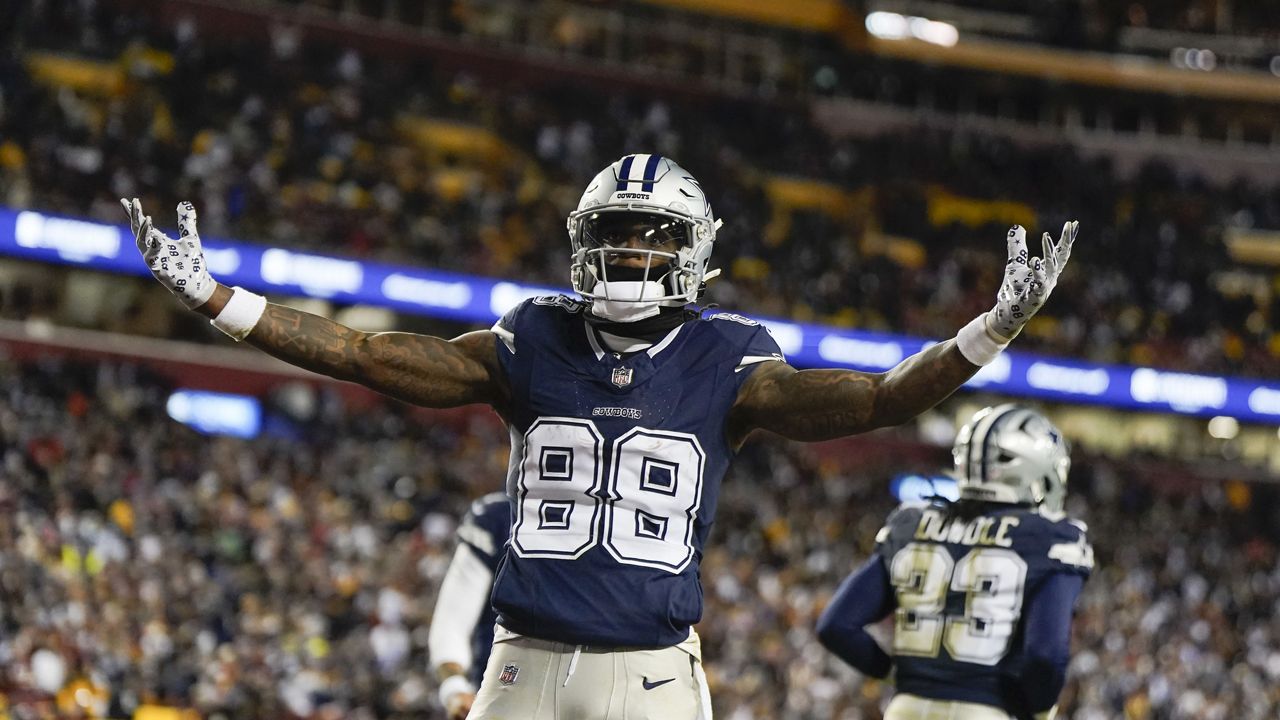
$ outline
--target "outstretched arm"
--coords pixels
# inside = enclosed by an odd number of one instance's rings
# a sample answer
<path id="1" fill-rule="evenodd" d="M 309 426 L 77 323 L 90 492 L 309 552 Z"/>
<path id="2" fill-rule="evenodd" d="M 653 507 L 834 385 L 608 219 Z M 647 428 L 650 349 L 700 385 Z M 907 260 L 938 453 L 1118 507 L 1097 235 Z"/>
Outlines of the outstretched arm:
<path id="1" fill-rule="evenodd" d="M 886 373 L 868 373 L 836 369 L 799 371 L 782 362 L 762 363 L 743 385 L 729 417 L 727 431 L 730 441 L 737 447 L 754 428 L 771 430 L 791 439 L 807 441 L 827 440 L 905 422 L 951 395 L 985 364 L 992 361 L 1047 299 L 1069 257 L 1078 226 L 1073 222 L 1065 224 L 1061 239 L 1054 244 L 1046 232 L 1043 238 L 1043 257 L 1029 258 L 1023 228 L 1015 226 L 1008 233 L 1008 263 L 995 306 L 962 329 L 956 338 L 934 345 L 907 359 Z"/>
<path id="2" fill-rule="evenodd" d="M 429 407 L 444 408 L 473 403 L 487 403 L 502 409 L 506 396 L 506 385 L 497 360 L 495 334 L 486 331 L 469 333 L 452 340 L 407 333 L 366 333 L 313 314 L 266 302 L 261 297 L 218 284 L 208 273 L 196 225 L 196 210 L 187 202 L 178 206 L 180 235 L 177 241 L 156 230 L 136 199 L 131 202 L 122 200 L 135 232 L 138 247 L 154 276 L 187 306 L 215 320 L 214 324 L 225 332 L 287 362 L 338 379 L 356 382 L 398 399 Z"/>
<path id="3" fill-rule="evenodd" d="M 770 430 L 790 439 L 805 441 L 827 440 L 903 423 L 945 399 L 981 368 L 962 356 L 954 339 L 931 347 L 907 359 L 886 373 L 867 373 L 849 370 L 825 369 L 800 371 L 783 362 L 763 363 L 744 386 L 731 414 L 730 438 L 738 445 L 753 428 Z"/>
<path id="4" fill-rule="evenodd" d="M 486 403 L 500 407 L 505 396 L 496 354 L 496 336 L 488 331 L 472 332 L 450 340 L 425 335 L 396 332 L 370 333 L 356 330 L 323 317 L 281 305 L 269 303 L 245 339 L 248 343 L 286 362 L 328 376 L 361 384 L 400 400 L 428 407 L 445 408 L 474 403 Z M 232 290 L 219 284 L 210 300 L 195 310 L 211 318 L 216 318 L 232 295 Z"/>

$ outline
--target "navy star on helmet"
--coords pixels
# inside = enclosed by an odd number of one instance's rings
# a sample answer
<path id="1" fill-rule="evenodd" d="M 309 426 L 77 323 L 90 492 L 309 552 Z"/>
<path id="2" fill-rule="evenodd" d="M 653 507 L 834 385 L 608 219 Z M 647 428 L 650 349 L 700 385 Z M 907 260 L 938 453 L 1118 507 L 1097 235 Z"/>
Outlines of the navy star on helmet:
<path id="1" fill-rule="evenodd" d="M 719 273 L 707 270 L 719 223 L 697 179 L 671 159 L 654 154 L 632 154 L 615 161 L 592 178 L 575 211 L 569 214 L 567 224 L 572 249 L 571 278 L 572 288 L 588 300 L 617 300 L 680 306 L 696 301 L 707 280 Z M 648 262 L 642 278 L 628 278 L 661 285 L 654 295 L 620 298 L 608 297 L 610 262 L 625 254 L 646 257 Z M 621 247 L 617 240 L 626 225 L 632 233 L 637 226 L 646 243 L 639 247 Z M 622 277 L 615 267 L 615 279 Z"/>
<path id="2" fill-rule="evenodd" d="M 1061 516 L 1065 499 L 1067 478 L 1071 463 L 1068 446 L 1062 434 L 1047 417 L 1032 409 L 1014 404 L 1005 404 L 979 410 L 959 431 L 953 447 L 954 466 L 961 497 L 995 502 L 1031 504 L 1049 516 Z"/>

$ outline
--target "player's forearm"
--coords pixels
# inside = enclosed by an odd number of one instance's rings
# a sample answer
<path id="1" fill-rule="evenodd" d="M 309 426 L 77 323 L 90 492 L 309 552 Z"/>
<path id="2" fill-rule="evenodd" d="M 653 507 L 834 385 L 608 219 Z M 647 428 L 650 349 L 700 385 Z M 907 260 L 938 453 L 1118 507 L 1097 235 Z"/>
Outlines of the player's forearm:
<path id="1" fill-rule="evenodd" d="M 844 581 L 819 619 L 816 628 L 820 643 L 852 667 L 869 676 L 882 679 L 888 675 L 892 667 L 892 659 L 865 629 L 866 625 L 879 621 L 892 611 L 893 597 L 890 591 L 888 572 L 881 557 L 874 558 Z"/>
<path id="2" fill-rule="evenodd" d="M 368 333 L 351 328 L 326 318 L 285 306 L 268 303 L 245 340 L 252 345 L 288 363 L 337 379 L 356 382 L 398 399 L 429 407 L 452 407 L 474 402 L 491 401 L 482 391 L 491 384 L 485 368 L 468 356 L 467 349 L 440 338 L 404 333 Z M 217 317 L 230 299 L 233 290 L 219 285 L 208 301 L 196 310 L 209 317 Z"/>
<path id="3" fill-rule="evenodd" d="M 755 426 L 771 430 L 791 439 L 805 441 L 827 440 L 903 423 L 949 396 L 980 368 L 960 355 L 953 340 L 931 347 L 909 358 L 887 373 L 877 374 L 835 369 L 796 371 L 787 367 L 764 370 L 770 374 L 762 377 L 757 392 L 769 398 L 759 405 L 767 410 L 757 412 Z"/>
<path id="4" fill-rule="evenodd" d="M 898 425 L 933 407 L 951 395 L 980 369 L 959 351 L 956 339 L 932 346 L 908 358 L 882 376 L 876 395 L 872 423 L 876 428 Z"/>
<path id="5" fill-rule="evenodd" d="M 367 334 L 319 316 L 283 306 L 268 303 L 262 315 L 245 340 L 256 347 L 286 362 L 322 374 L 339 379 L 363 382 L 362 354 L 368 351 L 364 346 Z M 231 298 L 233 290 L 219 283 L 209 300 L 195 310 L 210 318 L 216 318 Z"/>
<path id="6" fill-rule="evenodd" d="M 1024 607 L 1026 632 L 1023 641 L 1024 665 L 1021 671 L 1021 687 L 1027 705 L 1036 716 L 1054 706 L 1065 684 L 1069 657 L 1072 608 L 1084 585 L 1084 577 L 1074 574 L 1058 573 L 1049 578 L 1029 596 Z"/>
<path id="7" fill-rule="evenodd" d="M 233 289 L 217 282 L 214 292 L 204 304 L 194 308 L 196 312 L 200 313 L 211 319 L 216 318 L 219 313 L 223 310 L 233 294 Z"/>
<path id="8" fill-rule="evenodd" d="M 245 339 L 248 343 L 288 363 L 338 379 L 369 384 L 372 379 L 368 359 L 367 334 L 320 316 L 284 306 L 268 303 L 261 317 Z"/>

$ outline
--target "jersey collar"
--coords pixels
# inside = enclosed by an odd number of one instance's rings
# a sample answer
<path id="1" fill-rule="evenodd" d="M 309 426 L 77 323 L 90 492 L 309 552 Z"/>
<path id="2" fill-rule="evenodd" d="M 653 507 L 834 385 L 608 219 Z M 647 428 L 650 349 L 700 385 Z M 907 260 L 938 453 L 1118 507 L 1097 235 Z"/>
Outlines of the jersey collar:
<path id="1" fill-rule="evenodd" d="M 646 352 L 652 359 L 672 344 L 686 323 L 679 325 L 670 331 L 658 342 L 651 344 L 638 343 L 628 338 L 597 331 L 589 324 L 584 323 L 588 341 L 593 352 L 598 360 L 602 359 L 607 352 Z M 621 343 L 626 342 L 633 343 L 625 349 L 614 350 L 615 344 L 611 340 Z M 603 336 L 605 343 L 601 342 Z"/>

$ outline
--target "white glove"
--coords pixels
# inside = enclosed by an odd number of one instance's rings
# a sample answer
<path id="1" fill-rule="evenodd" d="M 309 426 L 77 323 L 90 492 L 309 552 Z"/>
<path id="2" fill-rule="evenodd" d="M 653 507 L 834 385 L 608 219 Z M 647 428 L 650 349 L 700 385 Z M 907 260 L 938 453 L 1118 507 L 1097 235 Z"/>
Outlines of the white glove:
<path id="1" fill-rule="evenodd" d="M 158 281 L 172 292 L 190 309 L 205 304 L 218 285 L 208 272 L 196 224 L 197 214 L 192 204 L 186 201 L 177 206 L 180 239 L 174 240 L 153 227 L 151 218 L 143 214 L 139 200 L 135 198 L 131 201 L 122 198 L 121 203 L 129 215 L 137 246 L 152 273 Z"/>
<path id="2" fill-rule="evenodd" d="M 1047 231 L 1042 238 L 1042 258 L 1029 258 L 1026 242 L 1026 230 L 1020 226 L 1014 225 L 1008 232 L 1008 261 L 996 304 L 986 315 L 986 324 L 989 331 L 1006 343 L 1014 338 L 1031 318 L 1046 302 L 1070 256 L 1072 247 L 1078 233 L 1078 221 L 1070 221 L 1064 224 L 1059 241 L 1055 245 Z"/>

